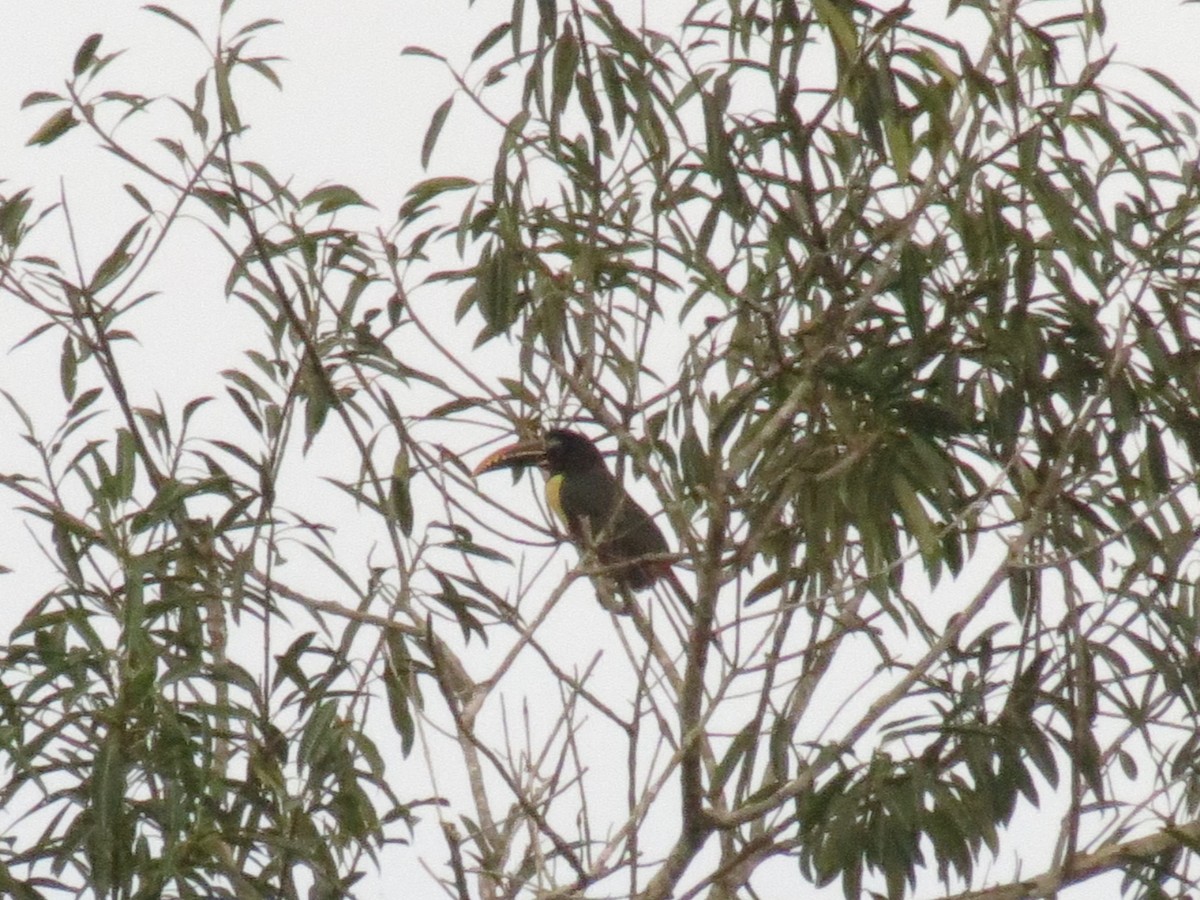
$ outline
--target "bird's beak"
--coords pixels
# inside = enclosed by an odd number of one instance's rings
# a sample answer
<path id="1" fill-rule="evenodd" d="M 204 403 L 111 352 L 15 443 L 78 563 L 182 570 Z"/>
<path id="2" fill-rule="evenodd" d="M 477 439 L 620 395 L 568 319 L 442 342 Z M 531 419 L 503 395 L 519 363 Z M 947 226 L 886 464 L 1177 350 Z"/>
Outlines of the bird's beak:
<path id="1" fill-rule="evenodd" d="M 516 468 L 534 465 L 541 465 L 545 459 L 545 442 L 539 439 L 521 442 L 504 447 L 492 453 L 476 466 L 472 473 L 475 476 L 491 471 L 504 468 Z"/>

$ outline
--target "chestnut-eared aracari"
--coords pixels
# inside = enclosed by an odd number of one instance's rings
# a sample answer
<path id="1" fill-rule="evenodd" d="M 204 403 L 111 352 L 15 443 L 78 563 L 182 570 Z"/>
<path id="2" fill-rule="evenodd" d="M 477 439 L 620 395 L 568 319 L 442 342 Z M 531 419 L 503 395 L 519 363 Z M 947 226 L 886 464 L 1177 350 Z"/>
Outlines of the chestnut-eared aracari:
<path id="1" fill-rule="evenodd" d="M 637 591 L 649 588 L 660 578 L 668 581 L 686 603 L 691 602 L 666 557 L 670 551 L 664 535 L 649 514 L 635 502 L 605 464 L 602 454 L 592 441 L 580 433 L 564 429 L 550 429 L 542 439 L 516 443 L 492 453 L 475 468 L 474 475 L 499 469 L 536 465 L 546 473 L 546 495 L 549 506 L 563 523 L 572 541 L 584 550 L 591 550 L 604 569 L 604 573 L 622 587 Z"/>

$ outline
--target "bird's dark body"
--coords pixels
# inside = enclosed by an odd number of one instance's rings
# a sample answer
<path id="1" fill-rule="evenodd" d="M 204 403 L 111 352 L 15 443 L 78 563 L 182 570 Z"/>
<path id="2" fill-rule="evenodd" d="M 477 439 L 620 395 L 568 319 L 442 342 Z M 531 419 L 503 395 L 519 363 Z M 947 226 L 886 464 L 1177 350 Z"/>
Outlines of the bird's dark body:
<path id="1" fill-rule="evenodd" d="M 670 552 L 665 537 L 646 511 L 634 501 L 600 462 L 598 467 L 564 477 L 558 490 L 562 518 L 573 541 L 584 547 L 592 547 L 598 562 L 607 567 L 612 566 L 611 576 L 636 591 L 650 587 L 662 571 L 667 562 L 660 557 Z"/>

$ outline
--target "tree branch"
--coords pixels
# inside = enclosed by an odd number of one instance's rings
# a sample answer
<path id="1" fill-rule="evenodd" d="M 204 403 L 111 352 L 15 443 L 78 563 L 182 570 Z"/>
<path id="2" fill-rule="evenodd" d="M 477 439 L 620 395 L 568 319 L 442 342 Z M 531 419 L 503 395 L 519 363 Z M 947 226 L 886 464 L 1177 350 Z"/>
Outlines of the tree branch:
<path id="1" fill-rule="evenodd" d="M 1067 859 L 1063 866 L 1034 878 L 1016 883 L 948 896 L 943 900 L 1025 900 L 1052 896 L 1065 887 L 1082 882 L 1106 872 L 1119 870 L 1130 865 L 1152 863 L 1156 856 L 1186 848 L 1194 849 L 1200 838 L 1200 820 L 1181 826 L 1168 826 L 1155 834 L 1120 844 L 1109 845 L 1093 852 L 1077 854 Z"/>

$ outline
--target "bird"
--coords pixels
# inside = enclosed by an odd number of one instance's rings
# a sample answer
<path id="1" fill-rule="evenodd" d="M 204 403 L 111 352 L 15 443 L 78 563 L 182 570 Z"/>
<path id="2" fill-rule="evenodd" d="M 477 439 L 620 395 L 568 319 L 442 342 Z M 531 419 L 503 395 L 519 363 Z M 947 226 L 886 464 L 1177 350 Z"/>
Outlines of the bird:
<path id="1" fill-rule="evenodd" d="M 604 569 L 604 575 L 613 579 L 618 586 L 635 592 L 647 589 L 661 579 L 668 581 L 686 604 L 691 602 L 673 570 L 668 543 L 661 530 L 644 508 L 637 504 L 608 468 L 600 451 L 590 438 L 572 429 L 555 428 L 547 431 L 543 438 L 515 443 L 497 450 L 484 459 L 474 470 L 474 476 L 500 469 L 537 465 L 547 476 L 545 488 L 548 504 L 565 527 L 572 542 L 586 552 L 590 550 Z"/>

